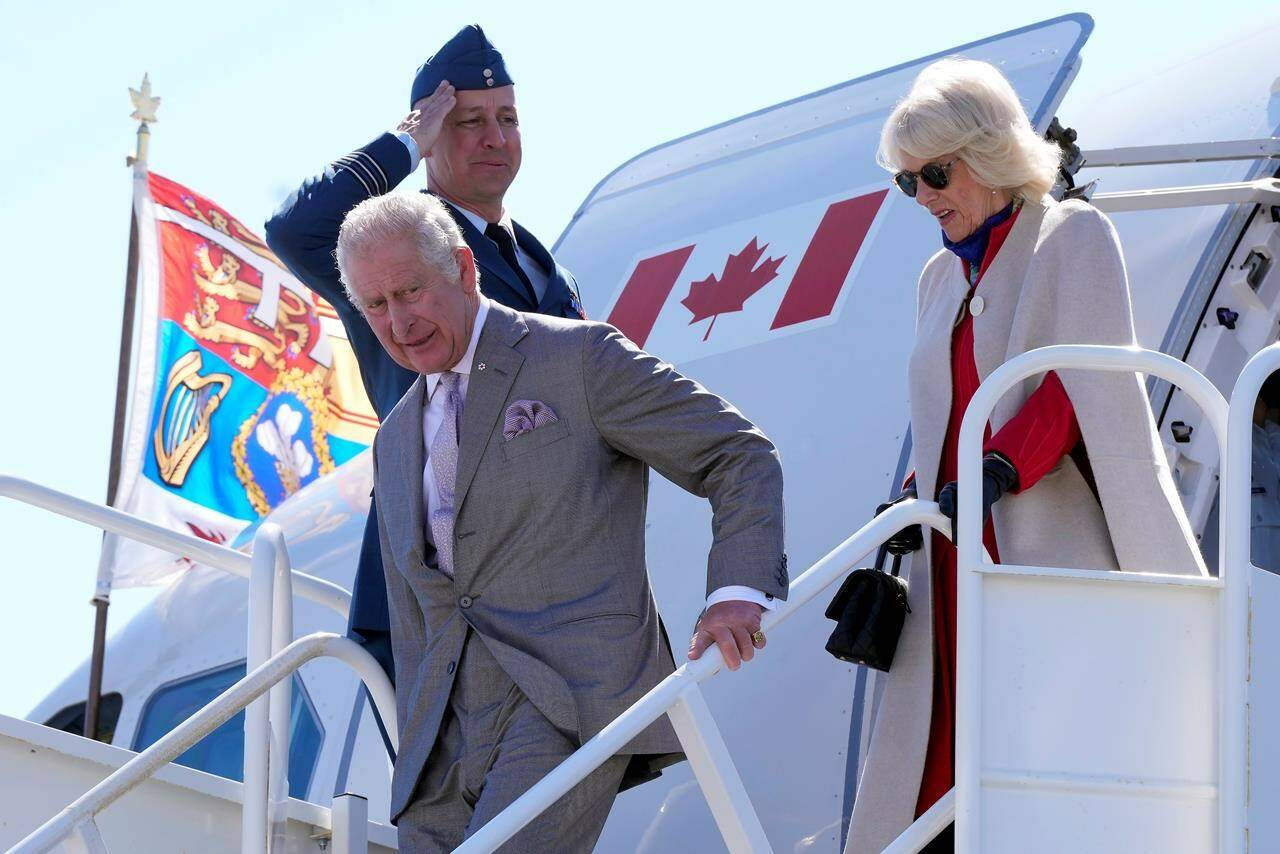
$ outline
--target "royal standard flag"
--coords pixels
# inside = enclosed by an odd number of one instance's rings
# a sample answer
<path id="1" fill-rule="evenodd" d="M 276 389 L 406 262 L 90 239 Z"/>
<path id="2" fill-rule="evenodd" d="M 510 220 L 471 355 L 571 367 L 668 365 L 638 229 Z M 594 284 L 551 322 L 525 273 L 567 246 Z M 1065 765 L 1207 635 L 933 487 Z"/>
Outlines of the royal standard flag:
<path id="1" fill-rule="evenodd" d="M 291 275 L 260 238 L 212 200 L 166 178 L 140 169 L 134 175 L 134 210 L 137 232 L 135 333 L 125 432 L 114 506 L 173 529 L 224 544 L 298 490 L 354 457 L 370 444 L 378 421 L 365 395 L 354 356 L 336 313 Z M 97 589 L 104 594 L 114 587 L 163 583 L 190 565 L 130 539 L 106 538 Z"/>

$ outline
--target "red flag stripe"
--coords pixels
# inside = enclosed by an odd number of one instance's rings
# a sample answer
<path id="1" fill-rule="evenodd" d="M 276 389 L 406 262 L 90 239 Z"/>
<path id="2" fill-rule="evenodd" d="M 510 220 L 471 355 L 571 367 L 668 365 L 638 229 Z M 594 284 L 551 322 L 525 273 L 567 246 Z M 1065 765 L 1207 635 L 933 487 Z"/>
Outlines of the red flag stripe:
<path id="1" fill-rule="evenodd" d="M 888 191 L 883 190 L 833 204 L 828 208 L 789 285 L 770 328 L 777 329 L 825 316 L 830 314 L 874 218 Z"/>
<path id="2" fill-rule="evenodd" d="M 690 245 L 639 261 L 611 312 L 608 321 L 640 347 L 644 346 L 658 316 L 695 246 Z"/>

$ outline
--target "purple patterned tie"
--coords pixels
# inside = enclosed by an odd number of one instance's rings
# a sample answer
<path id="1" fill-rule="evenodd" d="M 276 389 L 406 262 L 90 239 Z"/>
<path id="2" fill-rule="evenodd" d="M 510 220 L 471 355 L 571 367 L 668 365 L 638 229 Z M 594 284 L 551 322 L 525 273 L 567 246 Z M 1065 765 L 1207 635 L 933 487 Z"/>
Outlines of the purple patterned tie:
<path id="1" fill-rule="evenodd" d="M 462 404 L 460 392 L 460 375 L 451 371 L 442 374 L 435 394 L 444 394 L 442 420 L 431 445 L 429 458 L 439 494 L 439 506 L 431 513 L 430 526 L 437 553 L 438 568 L 448 576 L 453 577 L 454 490 L 456 482 L 458 458 L 458 438 Z"/>

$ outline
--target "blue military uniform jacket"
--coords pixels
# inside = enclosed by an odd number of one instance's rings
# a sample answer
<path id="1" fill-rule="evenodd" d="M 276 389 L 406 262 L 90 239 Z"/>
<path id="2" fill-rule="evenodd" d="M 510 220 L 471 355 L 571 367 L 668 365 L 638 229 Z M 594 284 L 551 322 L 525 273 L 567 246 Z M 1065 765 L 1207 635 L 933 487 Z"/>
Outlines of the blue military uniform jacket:
<path id="1" fill-rule="evenodd" d="M 388 415 L 418 375 L 399 366 L 384 351 L 370 327 L 344 293 L 334 256 L 338 233 L 347 212 L 369 197 L 387 193 L 411 173 L 410 157 L 399 137 L 387 132 L 364 147 L 338 160 L 319 175 L 306 180 L 265 225 L 267 242 L 273 251 L 302 282 L 333 305 L 341 319 L 357 358 L 365 388 L 380 420 Z M 550 252 L 518 223 L 513 223 L 518 245 L 545 270 L 549 278 L 544 295 L 536 306 L 531 303 L 516 273 L 501 256 L 495 244 L 462 215 L 447 205 L 473 254 L 480 272 L 480 290 L 489 298 L 517 310 L 570 318 L 580 317 L 580 301 L 572 274 L 556 263 Z M 365 643 L 394 681 L 389 641 L 389 617 L 375 512 L 371 507 L 358 564 L 348 629 L 355 640 Z"/>

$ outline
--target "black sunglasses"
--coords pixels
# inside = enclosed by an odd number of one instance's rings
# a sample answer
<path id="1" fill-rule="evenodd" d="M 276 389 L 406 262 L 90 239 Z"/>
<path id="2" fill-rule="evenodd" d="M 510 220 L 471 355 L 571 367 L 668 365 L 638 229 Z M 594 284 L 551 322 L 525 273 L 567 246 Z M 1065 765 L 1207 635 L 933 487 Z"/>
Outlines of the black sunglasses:
<path id="1" fill-rule="evenodd" d="M 912 198 L 916 197 L 918 188 L 918 180 L 922 180 L 928 186 L 936 190 L 945 189 L 948 185 L 950 172 L 957 158 L 953 159 L 945 164 L 931 163 L 924 165 L 918 173 L 904 170 L 896 173 L 893 177 L 893 181 L 904 194 Z"/>

